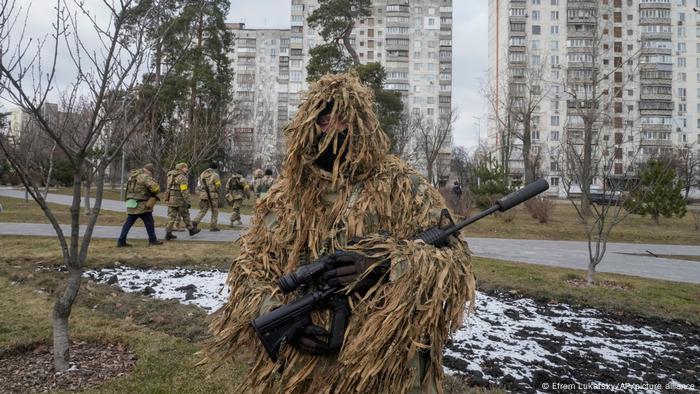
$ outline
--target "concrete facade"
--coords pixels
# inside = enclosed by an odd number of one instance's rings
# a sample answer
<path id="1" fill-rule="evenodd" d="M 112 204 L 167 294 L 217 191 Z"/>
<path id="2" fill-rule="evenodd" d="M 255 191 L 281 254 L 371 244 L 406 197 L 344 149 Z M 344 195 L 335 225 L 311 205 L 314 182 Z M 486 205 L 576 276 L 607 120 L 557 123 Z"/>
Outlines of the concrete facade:
<path id="1" fill-rule="evenodd" d="M 379 62 L 384 66 L 387 74 L 385 88 L 400 92 L 408 111 L 414 115 L 420 115 L 435 122 L 450 118 L 452 110 L 452 0 L 422 0 L 409 3 L 403 0 L 378 0 L 373 3 L 373 15 L 361 21 L 353 32 L 352 40 L 362 63 Z M 309 60 L 309 50 L 322 42 L 321 37 L 305 21 L 318 6 L 318 0 L 292 0 L 290 30 L 246 29 L 243 24 L 228 24 L 236 37 L 232 59 L 236 76 L 234 85 L 236 102 L 242 99 L 240 119 L 236 121 L 234 144 L 254 155 L 255 160 L 267 163 L 269 157 L 262 153 L 274 148 L 281 152 L 284 148 L 282 129 L 295 114 L 304 91 L 308 88 L 306 66 Z M 440 174 L 448 174 L 451 155 L 452 135 L 443 144 L 438 163 Z"/>
<path id="2" fill-rule="evenodd" d="M 519 68 L 542 67 L 544 77 L 541 86 L 544 96 L 533 117 L 532 126 L 533 148 L 540 158 L 539 175 L 549 179 L 553 192 L 562 195 L 567 162 L 561 153 L 563 142 L 582 138 L 583 122 L 576 109 L 596 95 L 610 107 L 595 125 L 594 153 L 610 166 L 607 172 L 613 177 L 623 178 L 634 173 L 636 164 L 658 155 L 674 156 L 685 149 L 700 157 L 700 18 L 693 10 L 695 2 L 688 0 L 494 0 L 489 2 L 489 79 L 492 91 L 502 95 L 516 95 L 521 83 L 517 78 Z M 505 148 L 497 116 L 503 116 L 505 109 L 491 104 L 488 127 L 488 143 L 491 154 L 499 158 Z M 522 178 L 523 158 L 516 142 L 510 162 L 512 180 Z M 601 184 L 600 176 L 594 183 Z"/>

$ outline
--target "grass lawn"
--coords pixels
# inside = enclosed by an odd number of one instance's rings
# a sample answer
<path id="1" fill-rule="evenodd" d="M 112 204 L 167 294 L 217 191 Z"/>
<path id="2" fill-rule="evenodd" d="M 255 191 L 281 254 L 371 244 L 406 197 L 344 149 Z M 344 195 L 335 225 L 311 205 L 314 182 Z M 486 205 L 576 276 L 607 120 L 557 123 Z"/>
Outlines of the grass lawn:
<path id="1" fill-rule="evenodd" d="M 241 208 L 241 214 L 246 215 L 251 215 L 254 213 L 255 203 L 255 199 L 245 199 Z M 120 201 L 120 192 L 119 188 L 113 189 L 106 187 L 103 193 L 104 199 L 116 200 Z M 73 191 L 69 188 L 59 188 L 51 190 L 51 193 L 67 195 L 72 195 Z M 199 205 L 199 197 L 198 193 L 191 194 L 191 201 L 192 207 L 198 209 Z M 227 204 L 219 208 L 221 212 L 232 212 L 231 207 Z M 164 195 L 161 192 L 161 197 Z M 94 195 L 93 191 L 92 195 Z"/>
<path id="2" fill-rule="evenodd" d="M 196 353 L 208 335 L 209 318 L 202 309 L 172 301 L 152 299 L 138 294 L 124 293 L 106 285 L 84 281 L 71 316 L 71 340 L 127 344 L 137 355 L 136 369 L 127 376 L 109 380 L 99 387 L 88 391 L 110 393 L 161 392 L 204 393 L 231 392 L 246 370 L 244 365 L 232 362 L 224 366 L 207 379 L 207 369 L 194 367 L 199 358 Z M 0 302 L 0 356 L 30 349 L 40 343 L 51 345 L 51 327 L 50 314 L 56 294 L 61 290 L 64 274 L 36 269 L 60 265 L 60 257 L 55 240 L 47 238 L 8 237 L 0 236 Z M 89 268 L 112 266 L 116 260 L 125 265 L 142 268 L 189 267 L 203 269 L 227 269 L 231 259 L 239 251 L 236 244 L 206 243 L 171 244 L 170 248 L 146 248 L 145 242 L 127 250 L 114 248 L 111 241 L 95 240 L 91 247 Z M 502 393 L 502 390 L 472 389 L 463 386 L 459 380 L 447 377 L 446 392 L 452 394 L 481 393 Z"/>
<path id="3" fill-rule="evenodd" d="M 136 369 L 128 376 L 112 379 L 91 392 L 170 392 L 175 388 L 180 392 L 230 392 L 246 367 L 235 362 L 226 365 L 207 380 L 205 370 L 193 366 L 198 360 L 196 353 L 207 336 L 208 317 L 204 311 L 194 306 L 180 304 L 175 301 L 157 300 L 130 293 L 124 293 L 106 285 L 85 281 L 76 302 L 71 319 L 72 339 L 127 344 L 137 355 Z M 612 274 L 597 274 L 600 284 L 590 287 L 581 284 L 586 275 L 583 271 L 476 258 L 473 262 L 480 289 L 505 291 L 547 302 L 554 301 L 593 307 L 612 313 L 655 318 L 683 320 L 700 326 L 700 285 L 685 284 Z M 56 295 L 63 285 L 64 273 L 36 269 L 40 267 L 58 267 L 61 263 L 57 242 L 53 238 L 0 236 L 0 311 L 0 356 L 32 347 L 36 343 L 50 344 L 51 332 L 50 312 Z M 112 267 L 116 262 L 132 267 L 147 268 L 187 267 L 202 269 L 227 269 L 238 250 L 237 243 L 171 243 L 167 247 L 149 248 L 144 241 L 134 241 L 135 247 L 127 249 L 115 249 L 112 240 L 97 240 L 92 242 L 88 268 Z M 447 393 L 494 393 L 499 391 L 463 388 L 458 380 L 450 378 L 446 383 Z"/>
<path id="4" fill-rule="evenodd" d="M 0 203 L 3 207 L 3 212 L 0 212 L 0 222 L 19 223 L 50 223 L 39 206 L 32 199 L 28 202 L 22 199 L 18 199 L 5 197 L 0 197 Z M 126 218 L 126 212 L 107 211 L 103 209 L 100 213 L 97 224 L 105 226 L 121 226 L 124 222 Z M 48 204 L 60 224 L 70 224 L 70 206 L 58 204 Z M 167 218 L 154 217 L 156 227 L 164 227 L 167 221 Z M 89 219 L 81 207 L 81 223 L 85 225 Z M 134 226 L 143 228 L 143 224 L 139 219 Z"/>
<path id="5" fill-rule="evenodd" d="M 522 206 L 515 208 L 517 212 L 515 219 L 509 223 L 504 222 L 502 218 L 491 216 L 471 225 L 461 233 L 468 237 L 563 240 L 586 240 L 585 231 L 574 209 L 568 201 L 562 201 L 555 204 L 552 216 L 548 223 L 542 224 L 530 217 Z M 615 227 L 610 237 L 611 242 L 674 244 L 686 244 L 695 245 L 700 244 L 700 231 L 695 230 L 692 215 L 688 214 L 682 218 L 661 219 L 661 223 L 657 225 L 648 217 L 630 215 L 621 223 Z M 9 212 L 0 213 L 0 222 L 13 222 L 46 223 L 43 213 L 33 202 L 26 203 L 22 200 L 1 197 L 0 201 Z M 102 210 L 98 224 L 103 225 L 121 225 L 124 220 L 124 213 Z M 52 204 L 61 219 L 62 223 L 69 223 L 69 208 Z M 254 199 L 245 199 L 241 210 L 242 214 L 251 216 L 254 212 Z M 119 190 L 105 190 L 105 198 L 119 200 Z M 156 226 L 163 227 L 168 220 L 164 218 L 156 218 Z M 70 194 L 72 190 L 65 188 L 51 191 L 53 193 Z M 192 207 L 198 208 L 199 199 L 197 195 L 192 195 Z M 231 212 L 231 207 L 221 207 L 221 212 Z M 202 223 L 201 228 L 209 229 L 208 224 Z M 472 210 L 472 215 L 478 211 Z"/>
<path id="6" fill-rule="evenodd" d="M 551 220 L 547 223 L 542 224 L 530 217 L 524 207 L 516 207 L 517 211 L 516 217 L 512 222 L 508 223 L 493 215 L 471 225 L 462 231 L 463 236 L 472 237 L 530 239 L 559 240 L 586 240 L 585 230 L 574 208 L 567 201 L 555 204 Z M 610 236 L 610 242 L 650 243 L 667 244 L 685 244 L 696 245 L 700 244 L 700 231 L 695 231 L 692 215 L 688 214 L 682 218 L 661 219 L 661 223 L 657 226 L 650 218 L 637 215 L 630 215 L 621 223 L 614 228 Z M 475 214 L 477 210 L 472 210 L 470 214 Z"/>
<path id="7" fill-rule="evenodd" d="M 32 199 L 28 202 L 22 199 L 11 198 L 7 197 L 0 197 L 0 203 L 3 207 L 3 212 L 0 212 L 0 222 L 19 223 L 50 223 L 38 205 Z M 119 212 L 102 209 L 98 219 L 98 225 L 109 226 L 122 226 L 126 217 L 126 210 Z M 54 214 L 61 224 L 70 224 L 70 207 L 66 205 L 56 204 L 48 204 Z M 251 214 L 254 209 L 254 200 L 244 200 L 244 204 L 241 210 L 241 214 Z M 166 218 L 154 216 L 156 226 L 161 228 L 165 226 L 168 219 Z M 84 225 L 88 219 L 84 213 L 84 209 L 80 208 L 83 216 L 81 220 Z M 201 223 L 200 227 L 206 229 L 210 228 L 209 223 Z M 143 224 L 139 219 L 134 226 L 143 228 Z M 230 207 L 220 211 L 231 213 Z M 192 207 L 198 207 L 198 198 Z M 228 219 L 225 220 L 221 225 L 228 225 Z M 193 220 L 194 216 L 191 212 L 191 217 Z"/>

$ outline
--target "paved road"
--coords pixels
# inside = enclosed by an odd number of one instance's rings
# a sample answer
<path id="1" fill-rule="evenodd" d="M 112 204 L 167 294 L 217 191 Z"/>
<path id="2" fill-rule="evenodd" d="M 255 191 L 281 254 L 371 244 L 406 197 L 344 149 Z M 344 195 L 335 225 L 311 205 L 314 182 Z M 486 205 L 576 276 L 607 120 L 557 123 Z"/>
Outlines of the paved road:
<path id="1" fill-rule="evenodd" d="M 599 266 L 599 271 L 692 283 L 700 283 L 700 262 L 630 255 L 624 253 L 645 253 L 649 251 L 656 254 L 700 255 L 700 246 L 676 245 L 626 244 L 610 243 L 604 261 Z M 586 269 L 588 258 L 586 242 L 497 239 L 489 238 L 468 238 L 469 245 L 476 256 L 569 268 Z M 53 228 L 46 224 L 0 223 L 0 235 L 55 236 Z M 229 242 L 238 238 L 243 231 L 226 230 L 219 232 L 204 231 L 191 238 L 185 232 L 177 233 L 180 241 L 202 241 Z M 115 226 L 97 226 L 93 235 L 97 238 L 117 239 L 120 228 Z M 130 239 L 147 239 L 145 231 L 141 226 L 131 230 Z M 163 229 L 157 229 L 159 237 L 163 237 Z"/>
<path id="2" fill-rule="evenodd" d="M 622 243 L 608 243 L 604 259 L 598 266 L 598 271 L 693 283 L 700 283 L 700 262 L 662 258 L 656 258 L 652 256 L 638 256 L 629 254 L 645 254 L 649 251 L 657 255 L 677 255 L 700 256 L 700 246 L 682 245 L 642 244 Z M 525 240 L 485 238 L 467 238 L 469 246 L 476 256 L 569 268 L 586 269 L 588 262 L 588 242 L 572 241 Z"/>
<path id="3" fill-rule="evenodd" d="M 110 211 L 122 212 L 126 213 L 125 203 L 121 201 L 105 199 L 103 199 L 102 205 L 102 209 Z M 72 196 L 57 194 L 53 194 L 49 193 L 47 197 L 47 202 L 63 205 L 72 205 Z M 7 188 L 0 188 L 0 196 L 24 199 L 25 194 L 24 190 L 20 190 Z M 154 211 L 154 216 L 163 217 L 167 217 L 167 207 L 161 204 L 157 204 Z M 219 212 L 219 224 L 229 224 L 230 213 Z M 252 217 L 248 215 L 241 215 L 243 224 L 249 225 Z M 190 209 L 190 214 L 193 219 L 199 213 L 199 209 Z M 211 212 L 207 212 L 202 221 L 208 223 L 210 222 Z"/>

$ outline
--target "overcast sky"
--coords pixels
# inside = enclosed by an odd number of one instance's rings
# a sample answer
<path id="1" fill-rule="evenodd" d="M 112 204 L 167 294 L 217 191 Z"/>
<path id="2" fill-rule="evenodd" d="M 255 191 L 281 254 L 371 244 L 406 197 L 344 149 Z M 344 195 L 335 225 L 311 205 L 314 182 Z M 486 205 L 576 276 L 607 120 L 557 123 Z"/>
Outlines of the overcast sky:
<path id="1" fill-rule="evenodd" d="M 453 105 L 459 108 L 459 117 L 454 133 L 454 144 L 472 147 L 477 145 L 477 129 L 475 117 L 482 117 L 481 123 L 482 137 L 486 135 L 485 103 L 479 93 L 479 80 L 484 78 L 487 67 L 487 46 L 488 0 L 454 0 L 453 30 Z M 290 28 L 291 0 L 232 0 L 229 22 L 245 22 L 248 28 Z"/>

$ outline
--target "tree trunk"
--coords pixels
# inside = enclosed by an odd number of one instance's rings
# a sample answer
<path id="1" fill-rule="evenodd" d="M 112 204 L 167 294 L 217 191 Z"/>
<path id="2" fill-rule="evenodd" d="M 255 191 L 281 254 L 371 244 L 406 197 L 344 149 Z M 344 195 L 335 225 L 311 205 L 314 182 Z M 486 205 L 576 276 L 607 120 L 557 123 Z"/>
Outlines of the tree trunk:
<path id="1" fill-rule="evenodd" d="M 70 358 L 69 351 L 70 344 L 69 339 L 69 319 L 71 312 L 73 303 L 78 293 L 81 279 L 81 269 L 69 269 L 69 275 L 66 288 L 61 296 L 56 300 L 53 313 L 53 344 L 54 366 L 55 370 L 59 372 L 66 371 L 69 367 Z M 69 262 L 66 262 L 67 267 L 73 265 Z"/>
<path id="2" fill-rule="evenodd" d="M 591 262 L 589 262 L 586 279 L 588 285 L 593 285 L 594 283 L 594 278 L 596 265 Z"/>
<path id="3" fill-rule="evenodd" d="M 590 214 L 590 187 L 592 182 L 591 175 L 592 153 L 592 142 L 593 126 L 589 120 L 586 120 L 584 129 L 583 160 L 581 172 L 581 210 L 584 216 L 588 217 Z"/>
<path id="4" fill-rule="evenodd" d="M 353 60 L 353 65 L 357 66 L 361 64 L 359 57 L 356 51 L 351 44 L 350 39 L 351 34 L 354 27 L 354 22 L 351 22 L 349 28 L 345 30 L 344 34 L 342 38 L 344 47 L 349 53 Z"/>
<path id="5" fill-rule="evenodd" d="M 44 194 L 44 199 L 46 199 L 49 192 L 50 185 L 54 166 L 54 154 L 57 147 L 57 143 L 55 141 L 51 151 L 49 161 L 49 168 L 47 174 L 45 187 Z"/>
<path id="6" fill-rule="evenodd" d="M 531 149 L 532 145 L 531 134 L 531 116 L 532 115 L 528 114 L 523 117 L 523 139 L 522 137 L 523 145 L 522 150 L 524 169 L 524 184 L 528 184 L 534 181 L 534 171 L 533 167 L 534 163 L 531 159 Z"/>

